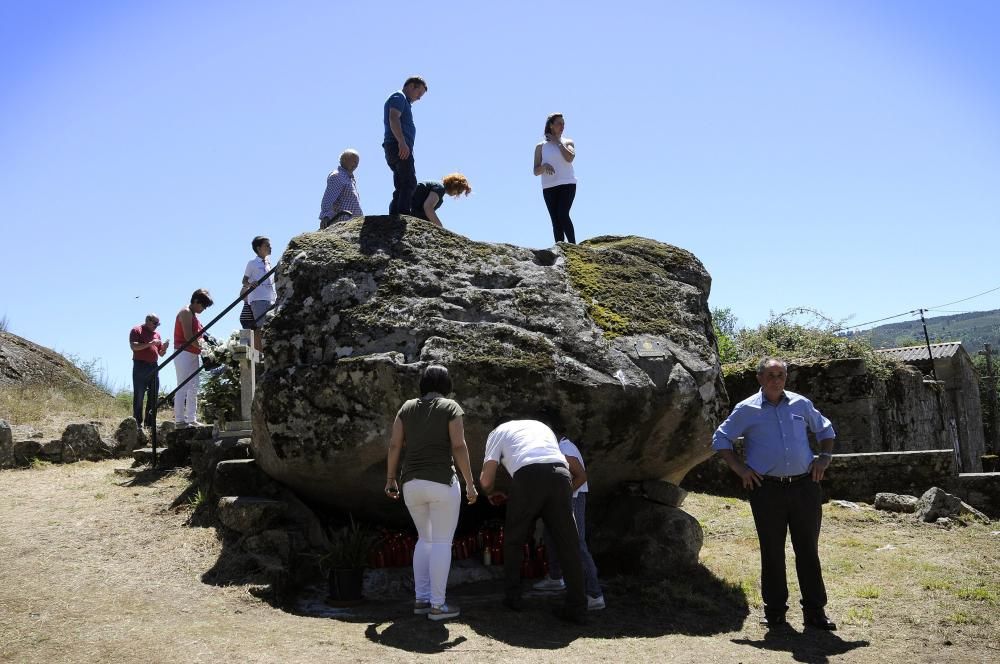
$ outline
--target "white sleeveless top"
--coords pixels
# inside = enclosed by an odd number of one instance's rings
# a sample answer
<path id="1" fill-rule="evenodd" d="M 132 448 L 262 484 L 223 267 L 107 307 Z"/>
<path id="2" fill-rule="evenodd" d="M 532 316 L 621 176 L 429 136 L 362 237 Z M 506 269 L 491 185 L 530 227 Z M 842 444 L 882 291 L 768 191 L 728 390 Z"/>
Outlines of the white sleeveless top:
<path id="1" fill-rule="evenodd" d="M 542 145 L 541 155 L 543 164 L 547 163 L 552 166 L 555 172 L 551 174 L 542 173 L 541 177 L 543 189 L 565 184 L 576 184 L 576 180 L 572 163 L 566 161 L 557 145 L 551 142 L 546 141 Z"/>

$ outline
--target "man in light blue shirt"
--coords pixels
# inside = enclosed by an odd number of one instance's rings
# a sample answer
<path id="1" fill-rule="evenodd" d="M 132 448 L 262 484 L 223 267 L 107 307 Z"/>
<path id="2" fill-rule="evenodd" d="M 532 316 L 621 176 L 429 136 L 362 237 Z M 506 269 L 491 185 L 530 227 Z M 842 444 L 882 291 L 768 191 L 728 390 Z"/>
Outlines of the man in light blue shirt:
<path id="1" fill-rule="evenodd" d="M 820 413 L 807 398 L 784 389 L 787 376 L 787 365 L 783 360 L 767 357 L 758 364 L 757 378 L 762 390 L 737 404 L 728 418 L 715 431 L 712 445 L 750 492 L 750 500 L 761 551 L 761 592 L 765 607 L 761 623 L 772 627 L 785 626 L 788 594 L 784 554 L 786 533 L 790 532 L 796 561 L 796 569 L 802 596 L 801 602 L 805 626 L 835 631 L 836 625 L 825 614 L 827 599 L 818 553 L 822 498 L 820 483 L 831 461 L 835 435 L 831 422 Z M 812 431 L 821 446 L 820 455 L 813 457 L 806 431 Z M 740 437 L 744 438 L 746 461 L 741 460 L 733 450 L 733 442 Z"/>

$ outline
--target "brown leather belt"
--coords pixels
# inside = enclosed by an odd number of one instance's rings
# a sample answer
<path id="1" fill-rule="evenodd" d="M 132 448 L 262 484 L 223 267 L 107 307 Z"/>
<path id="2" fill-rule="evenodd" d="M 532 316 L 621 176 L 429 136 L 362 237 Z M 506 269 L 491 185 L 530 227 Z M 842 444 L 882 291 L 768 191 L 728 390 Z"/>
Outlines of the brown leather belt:
<path id="1" fill-rule="evenodd" d="M 808 472 L 797 475 L 789 476 L 775 476 L 763 475 L 762 478 L 765 481 L 777 483 L 792 483 L 801 480 L 810 476 L 810 472 Z"/>

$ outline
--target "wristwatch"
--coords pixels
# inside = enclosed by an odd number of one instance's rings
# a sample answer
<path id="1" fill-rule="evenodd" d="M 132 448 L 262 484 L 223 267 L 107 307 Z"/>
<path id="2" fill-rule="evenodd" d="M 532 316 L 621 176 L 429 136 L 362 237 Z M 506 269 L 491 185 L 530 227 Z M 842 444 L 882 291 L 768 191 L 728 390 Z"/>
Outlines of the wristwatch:
<path id="1" fill-rule="evenodd" d="M 822 452 L 818 454 L 818 457 L 822 458 L 824 457 L 829 459 L 832 460 L 832 453 L 830 452 Z"/>

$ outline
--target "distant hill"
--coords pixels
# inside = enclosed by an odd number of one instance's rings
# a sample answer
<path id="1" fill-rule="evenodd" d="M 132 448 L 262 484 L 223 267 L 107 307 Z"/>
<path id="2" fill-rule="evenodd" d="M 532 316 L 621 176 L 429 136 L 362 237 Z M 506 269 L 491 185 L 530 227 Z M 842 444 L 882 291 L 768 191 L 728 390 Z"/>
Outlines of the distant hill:
<path id="1" fill-rule="evenodd" d="M 984 343 L 990 343 L 995 351 L 1000 351 L 1000 310 L 993 310 L 927 318 L 927 327 L 931 342 L 961 341 L 967 352 L 973 355 L 984 347 Z M 922 326 L 919 320 L 888 324 L 862 331 L 850 335 L 870 337 L 874 348 L 887 348 L 907 346 L 925 342 Z"/>

